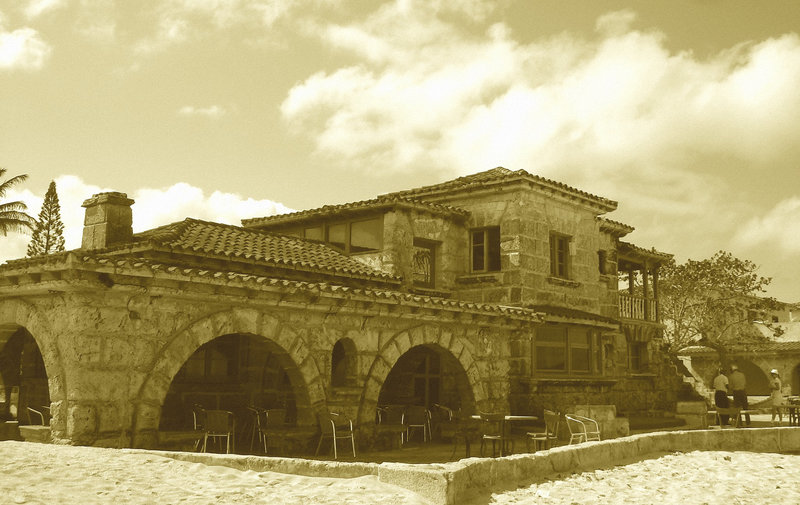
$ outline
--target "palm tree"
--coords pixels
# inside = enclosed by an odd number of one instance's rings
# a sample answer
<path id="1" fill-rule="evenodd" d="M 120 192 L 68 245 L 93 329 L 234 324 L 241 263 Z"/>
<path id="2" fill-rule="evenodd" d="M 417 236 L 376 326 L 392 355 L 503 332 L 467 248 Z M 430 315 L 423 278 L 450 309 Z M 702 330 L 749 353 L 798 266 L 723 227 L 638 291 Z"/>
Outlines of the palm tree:
<path id="1" fill-rule="evenodd" d="M 0 234 L 6 236 L 8 232 L 23 232 L 27 230 L 32 230 L 36 224 L 36 220 L 25 212 L 27 209 L 26 203 L 19 201 L 14 202 L 0 203 Z M 4 198 L 8 190 L 13 186 L 24 181 L 29 177 L 25 173 L 0 182 L 0 199 Z M 0 181 L 5 175 L 7 170 L 0 167 Z"/>

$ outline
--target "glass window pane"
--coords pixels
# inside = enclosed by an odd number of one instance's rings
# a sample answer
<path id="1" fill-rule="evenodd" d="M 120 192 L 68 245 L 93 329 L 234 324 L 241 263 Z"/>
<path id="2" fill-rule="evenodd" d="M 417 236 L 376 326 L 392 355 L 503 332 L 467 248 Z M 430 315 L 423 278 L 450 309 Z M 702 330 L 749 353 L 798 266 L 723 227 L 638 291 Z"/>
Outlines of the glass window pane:
<path id="1" fill-rule="evenodd" d="M 472 232 L 472 271 L 482 271 L 485 269 L 484 242 L 484 230 Z"/>
<path id="2" fill-rule="evenodd" d="M 381 228 L 381 223 L 379 219 L 369 219 L 371 220 L 361 221 L 351 223 L 350 248 L 350 252 L 359 252 L 377 250 L 381 248 L 382 244 Z"/>
<path id="3" fill-rule="evenodd" d="M 537 329 L 536 337 L 536 341 L 547 342 L 557 342 L 566 344 L 566 329 L 557 327 L 549 327 L 545 326 Z"/>
<path id="4" fill-rule="evenodd" d="M 539 370 L 566 370 L 566 356 L 565 349 L 562 347 L 537 346 L 536 351 L 536 368 Z"/>
<path id="5" fill-rule="evenodd" d="M 328 233 L 327 242 L 334 246 L 338 247 L 344 250 L 346 245 L 346 223 L 339 223 L 339 224 L 328 225 Z"/>
<path id="6" fill-rule="evenodd" d="M 590 365 L 590 353 L 588 348 L 571 348 L 571 370 L 577 372 L 588 372 Z"/>
<path id="7" fill-rule="evenodd" d="M 323 234 L 323 230 L 322 226 L 318 226 L 314 227 L 304 228 L 304 235 L 306 239 L 316 240 L 320 240 L 320 241 L 324 240 Z"/>
<path id="8" fill-rule="evenodd" d="M 498 271 L 501 269 L 500 252 L 500 231 L 499 227 L 487 229 L 487 246 L 488 268 L 489 271 Z"/>

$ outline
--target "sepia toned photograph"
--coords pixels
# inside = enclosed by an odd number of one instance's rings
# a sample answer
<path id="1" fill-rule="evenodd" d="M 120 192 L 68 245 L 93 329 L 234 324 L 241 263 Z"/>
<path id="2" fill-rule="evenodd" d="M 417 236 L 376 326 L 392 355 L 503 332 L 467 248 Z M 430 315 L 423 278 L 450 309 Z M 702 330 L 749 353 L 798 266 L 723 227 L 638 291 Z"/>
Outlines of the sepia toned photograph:
<path id="1" fill-rule="evenodd" d="M 507 505 L 800 503 L 800 1 L 786 0 L 0 0 L 0 454 L 0 505 L 196 504 Z"/>

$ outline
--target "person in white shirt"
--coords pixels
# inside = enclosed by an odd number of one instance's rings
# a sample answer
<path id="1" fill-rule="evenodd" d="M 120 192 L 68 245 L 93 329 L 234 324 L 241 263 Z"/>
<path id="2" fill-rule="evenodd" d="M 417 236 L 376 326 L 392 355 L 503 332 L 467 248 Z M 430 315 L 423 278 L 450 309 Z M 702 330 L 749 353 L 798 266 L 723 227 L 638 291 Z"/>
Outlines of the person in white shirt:
<path id="1" fill-rule="evenodd" d="M 728 388 L 729 382 L 728 377 L 723 374 L 723 369 L 720 369 L 718 374 L 713 381 L 713 386 L 715 391 L 714 398 L 716 407 L 721 408 L 730 408 L 730 403 L 728 395 Z M 728 425 L 729 415 L 720 415 L 720 425 Z"/>

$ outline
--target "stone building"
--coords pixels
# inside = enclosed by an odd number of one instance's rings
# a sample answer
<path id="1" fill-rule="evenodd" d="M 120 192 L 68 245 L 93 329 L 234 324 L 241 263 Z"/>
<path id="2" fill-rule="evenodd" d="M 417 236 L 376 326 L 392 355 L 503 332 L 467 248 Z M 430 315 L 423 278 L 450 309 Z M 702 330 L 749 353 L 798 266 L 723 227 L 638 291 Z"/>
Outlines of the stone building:
<path id="1" fill-rule="evenodd" d="M 341 411 L 357 421 L 362 445 L 375 441 L 376 408 L 382 404 L 442 404 L 454 409 L 536 414 L 546 407 L 564 411 L 581 404 L 613 404 L 622 412 L 673 410 L 681 380 L 659 352 L 658 267 L 669 255 L 621 241 L 634 228 L 602 217 L 616 208 L 616 202 L 526 172 L 498 168 L 443 183 L 385 195 L 370 200 L 242 221 L 241 227 L 190 219 L 135 234 L 131 231 L 132 201 L 121 193 L 102 193 L 87 200 L 82 248 L 42 257 L 15 260 L 0 266 L 0 368 L 7 418 L 13 405 L 23 423 L 27 407 L 50 406 L 52 438 L 70 443 L 143 447 L 158 446 L 161 434 L 190 426 L 192 404 L 234 411 L 242 435 L 249 420 L 248 406 L 286 408 L 290 422 L 313 433 L 317 411 Z"/>

